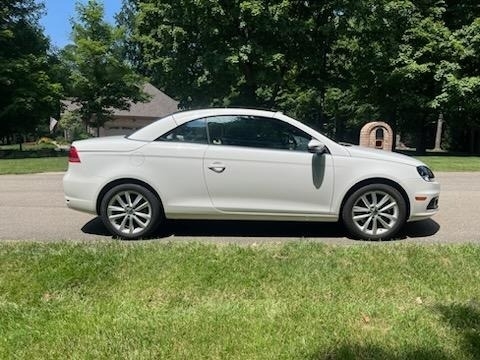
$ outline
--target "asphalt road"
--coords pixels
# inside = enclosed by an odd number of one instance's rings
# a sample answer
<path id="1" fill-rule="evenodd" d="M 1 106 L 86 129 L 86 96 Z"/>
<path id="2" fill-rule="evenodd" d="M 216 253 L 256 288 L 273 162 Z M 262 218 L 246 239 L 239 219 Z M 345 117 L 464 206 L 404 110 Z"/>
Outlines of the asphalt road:
<path id="1" fill-rule="evenodd" d="M 57 173 L 27 175 L 0 175 L 0 240 L 75 241 L 87 241 L 112 240 L 97 217 L 68 209 L 64 203 L 62 184 L 62 174 Z M 420 243 L 480 243 L 480 173 L 436 173 L 442 187 L 440 201 L 440 212 L 429 220 L 407 224 L 395 243 L 413 242 Z M 177 221 L 169 223 L 166 230 L 150 241 L 174 241 L 231 242 L 243 244 L 285 241 L 303 239 L 327 243 L 344 244 L 365 244 L 365 242 L 347 238 L 344 229 L 337 224 L 325 223 L 300 223 L 209 221 Z"/>

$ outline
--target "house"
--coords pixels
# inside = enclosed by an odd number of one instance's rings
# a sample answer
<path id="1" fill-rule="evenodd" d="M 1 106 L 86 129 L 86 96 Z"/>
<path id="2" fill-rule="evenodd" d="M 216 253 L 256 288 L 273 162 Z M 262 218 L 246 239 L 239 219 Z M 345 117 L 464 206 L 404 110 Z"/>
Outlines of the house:
<path id="1" fill-rule="evenodd" d="M 122 110 L 114 109 L 113 116 L 113 120 L 107 122 L 99 130 L 99 136 L 124 135 L 128 135 L 160 118 L 172 113 L 178 111 L 178 102 L 173 99 L 149 83 L 144 84 L 143 91 L 150 95 L 150 99 L 144 103 L 131 103 L 130 110 Z M 61 101 L 65 106 L 66 111 L 74 111 L 79 106 L 69 101 Z M 92 134 L 97 134 L 96 129 L 92 129 Z"/>

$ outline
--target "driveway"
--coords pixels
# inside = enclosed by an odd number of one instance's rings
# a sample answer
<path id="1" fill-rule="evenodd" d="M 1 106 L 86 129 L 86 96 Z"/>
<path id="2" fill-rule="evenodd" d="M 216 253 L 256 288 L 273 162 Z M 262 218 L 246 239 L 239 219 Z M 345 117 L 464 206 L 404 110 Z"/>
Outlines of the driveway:
<path id="1" fill-rule="evenodd" d="M 113 238 L 107 234 L 101 222 L 97 217 L 68 209 L 64 204 L 62 182 L 63 174 L 57 173 L 28 175 L 0 175 L 0 240 L 77 241 L 100 240 L 109 240 Z M 430 220 L 408 224 L 395 242 L 438 243 L 480 243 L 480 173 L 436 173 L 442 187 L 440 202 L 440 212 Z M 326 243 L 345 244 L 361 244 L 366 242 L 348 239 L 344 230 L 338 224 L 322 223 L 302 223 L 198 221 L 176 221 L 170 223 L 167 229 L 158 235 L 159 241 L 191 241 L 248 243 L 279 242 L 304 239 Z"/>

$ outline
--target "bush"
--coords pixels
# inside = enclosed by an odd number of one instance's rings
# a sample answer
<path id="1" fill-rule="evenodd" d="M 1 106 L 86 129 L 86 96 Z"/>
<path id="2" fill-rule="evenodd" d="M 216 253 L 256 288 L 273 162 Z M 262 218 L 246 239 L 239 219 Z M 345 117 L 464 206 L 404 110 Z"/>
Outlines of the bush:
<path id="1" fill-rule="evenodd" d="M 14 159 L 31 158 L 54 157 L 60 157 L 68 155 L 68 151 L 51 148 L 52 145 L 47 145 L 51 147 L 42 149 L 38 148 L 33 150 L 32 149 L 20 151 L 21 150 L 0 150 L 0 159 Z"/>
<path id="2" fill-rule="evenodd" d="M 51 143 L 39 143 L 35 144 L 27 145 L 24 146 L 24 150 L 36 151 L 41 150 L 45 150 L 56 149 L 57 147 L 53 142 Z"/>
<path id="3" fill-rule="evenodd" d="M 38 145 L 45 144 L 51 144 L 55 145 L 53 140 L 47 137 L 41 137 L 37 142 Z"/>
<path id="4" fill-rule="evenodd" d="M 75 131 L 72 137 L 72 140 L 81 140 L 88 139 L 92 137 L 94 137 L 93 136 L 85 131 L 86 130 L 81 129 L 80 131 Z"/>
<path id="5" fill-rule="evenodd" d="M 69 142 L 62 136 L 58 136 L 57 138 L 56 136 L 55 142 L 59 145 L 68 145 L 71 143 Z"/>

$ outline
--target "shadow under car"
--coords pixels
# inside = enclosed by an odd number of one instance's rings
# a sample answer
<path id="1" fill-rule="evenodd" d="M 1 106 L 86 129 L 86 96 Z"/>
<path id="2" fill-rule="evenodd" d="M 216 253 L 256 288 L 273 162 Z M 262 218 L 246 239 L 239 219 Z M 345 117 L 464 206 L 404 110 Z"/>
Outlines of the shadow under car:
<path id="1" fill-rule="evenodd" d="M 286 237 L 309 238 L 346 238 L 358 240 L 352 237 L 341 223 L 333 222 L 326 222 L 254 221 L 198 220 L 169 220 L 149 239 L 164 238 L 172 236 L 205 237 L 258 237 L 281 238 Z M 422 221 L 407 223 L 391 241 L 432 236 L 438 232 L 440 225 L 431 219 L 427 219 Z M 99 217 L 95 217 L 81 228 L 84 233 L 103 236 L 113 236 L 108 231 Z"/>

